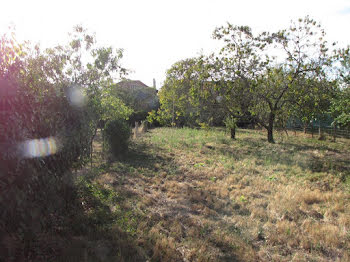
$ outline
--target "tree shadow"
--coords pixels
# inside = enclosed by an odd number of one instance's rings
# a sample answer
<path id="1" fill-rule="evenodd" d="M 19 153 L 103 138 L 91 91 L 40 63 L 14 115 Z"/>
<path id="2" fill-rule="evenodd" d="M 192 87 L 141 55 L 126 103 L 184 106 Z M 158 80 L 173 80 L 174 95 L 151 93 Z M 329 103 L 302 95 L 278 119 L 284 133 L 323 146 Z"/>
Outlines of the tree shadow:
<path id="1" fill-rule="evenodd" d="M 156 237 L 154 236 L 148 241 L 143 238 L 142 245 L 145 249 L 148 256 L 155 261 L 180 261 L 182 256 L 178 250 L 172 248 L 172 245 L 163 245 L 159 243 L 165 243 L 164 236 L 168 239 L 176 238 L 176 232 L 172 232 L 172 225 L 180 223 L 194 232 L 199 232 L 203 231 L 202 225 L 196 225 L 191 222 L 191 217 L 201 215 L 196 206 L 200 205 L 204 208 L 213 209 L 213 202 L 206 199 L 207 197 L 212 198 L 208 192 L 200 193 L 197 189 L 188 191 L 186 190 L 172 199 L 165 195 L 169 188 L 161 189 L 156 189 L 159 195 L 155 198 L 150 187 L 161 180 L 178 182 L 178 175 L 170 176 L 176 174 L 178 166 L 176 162 L 176 156 L 161 148 L 155 146 L 150 150 L 149 145 L 139 140 L 138 143 L 133 144 L 128 153 L 123 156 L 123 158 L 110 164 L 108 170 L 116 180 L 114 186 L 115 190 L 119 192 L 121 196 L 125 196 L 125 201 L 134 202 L 131 199 L 135 197 L 135 202 L 141 203 L 148 198 L 153 198 L 151 204 L 147 204 L 144 208 L 148 210 L 147 218 L 141 218 L 147 220 L 148 230 L 154 225 L 162 225 L 163 230 L 161 234 Z M 184 232 L 180 237 L 196 238 L 202 238 L 214 247 L 222 252 L 221 256 L 216 258 L 220 261 L 240 261 L 236 255 L 234 247 L 225 241 L 213 241 L 210 236 L 205 236 Z M 142 187 L 137 194 L 132 190 L 136 187 Z M 157 180 L 160 173 L 165 173 L 167 178 L 161 177 Z M 199 258 L 203 254 L 197 254 Z"/>
<path id="2" fill-rule="evenodd" d="M 0 209 L 8 214 L 7 218 L 0 221 L 0 261 L 133 261 L 143 261 L 147 260 L 141 249 L 136 245 L 135 241 L 122 226 L 115 226 L 121 212 L 112 211 L 106 200 L 110 193 L 102 187 L 99 188 L 86 178 L 77 183 L 68 182 L 65 177 L 41 176 L 40 182 L 26 181 L 31 183 L 30 189 L 34 190 L 35 194 L 14 188 L 12 192 L 21 194 L 22 199 L 16 198 L 10 201 L 5 201 L 1 194 Z M 119 201 L 115 196 L 113 201 Z M 69 172 L 68 176 L 73 176 Z"/>
<path id="3" fill-rule="evenodd" d="M 325 145 L 319 145 L 312 146 L 304 144 L 300 144 L 288 142 L 284 142 L 280 144 L 285 148 L 290 148 L 292 147 L 296 149 L 296 151 L 305 151 L 316 150 L 320 150 L 327 151 L 325 150 L 335 153 L 342 153 L 342 152 L 338 150 Z"/>
<path id="4" fill-rule="evenodd" d="M 271 147 L 263 138 L 245 138 L 241 140 L 237 140 L 238 145 L 233 148 L 231 147 L 220 147 L 216 149 L 220 154 L 230 157 L 236 161 L 240 161 L 247 159 L 255 158 L 258 165 L 278 165 L 278 164 L 290 166 L 295 165 L 299 166 L 303 171 L 318 172 L 342 172 L 349 175 L 350 165 L 350 160 L 345 156 L 343 152 L 325 145 L 320 145 L 318 144 L 313 146 L 304 144 L 300 144 L 291 142 L 287 142 L 276 144 L 277 148 Z M 326 152 L 324 157 L 320 157 L 312 152 L 321 150 Z"/>

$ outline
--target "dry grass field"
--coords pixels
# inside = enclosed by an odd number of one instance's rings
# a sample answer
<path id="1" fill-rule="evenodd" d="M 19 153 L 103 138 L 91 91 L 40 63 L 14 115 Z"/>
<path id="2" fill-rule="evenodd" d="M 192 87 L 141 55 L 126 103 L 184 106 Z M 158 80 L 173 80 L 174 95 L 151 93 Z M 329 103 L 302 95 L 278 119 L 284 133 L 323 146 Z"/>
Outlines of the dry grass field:
<path id="1" fill-rule="evenodd" d="M 237 140 L 231 140 L 223 130 L 205 130 L 161 128 L 151 130 L 133 141 L 128 155 L 122 160 L 107 163 L 102 158 L 100 142 L 96 141 L 94 167 L 85 178 L 91 188 L 95 188 L 94 195 L 106 204 L 112 217 L 109 227 L 114 227 L 128 235 L 130 244 L 135 247 L 135 251 L 131 254 L 122 250 L 117 251 L 119 260 L 124 261 L 350 261 L 350 141 L 339 139 L 336 143 L 329 141 L 320 141 L 300 134 L 295 135 L 276 134 L 276 144 L 267 144 L 264 131 L 238 130 Z"/>

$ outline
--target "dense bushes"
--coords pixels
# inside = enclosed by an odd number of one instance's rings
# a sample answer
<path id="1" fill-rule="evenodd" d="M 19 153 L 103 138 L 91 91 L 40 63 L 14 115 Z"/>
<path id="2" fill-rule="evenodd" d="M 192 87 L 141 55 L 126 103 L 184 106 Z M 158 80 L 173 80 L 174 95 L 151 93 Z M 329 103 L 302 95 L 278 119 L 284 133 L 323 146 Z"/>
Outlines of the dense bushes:
<path id="1" fill-rule="evenodd" d="M 20 259 L 38 258 L 41 253 L 45 253 L 43 246 L 50 235 L 54 236 L 65 227 L 66 222 L 64 218 L 69 213 L 74 200 L 74 190 L 70 182 L 71 176 L 69 170 L 73 164 L 78 165 L 84 164 L 84 158 L 89 154 L 89 142 L 92 133 L 86 128 L 89 123 L 86 110 L 75 108 L 69 104 L 64 95 L 57 95 L 52 92 L 48 92 L 42 96 L 44 104 L 38 99 L 38 95 L 26 89 L 17 82 L 17 95 L 2 97 L 2 107 L 0 111 L 0 142 L 1 146 L 0 159 L 0 241 L 4 244 L 0 252 L 0 260 L 9 261 L 16 261 Z M 9 88 L 3 80 L 1 89 Z"/>
<path id="2" fill-rule="evenodd" d="M 131 129 L 125 120 L 119 119 L 114 119 L 116 120 L 111 120 L 106 123 L 104 130 L 104 136 L 107 142 L 107 146 L 110 153 L 115 157 L 121 156 L 121 155 L 127 151 L 128 147 L 129 140 L 131 132 Z"/>
<path id="3" fill-rule="evenodd" d="M 114 54 L 112 49 L 91 49 L 95 41 L 82 28 L 77 27 L 71 43 L 42 51 L 37 47 L 33 48 L 20 44 L 6 35 L 0 38 L 0 211 L 0 261 L 49 261 L 53 249 L 57 250 L 57 243 L 46 250 L 46 244 L 61 237 L 68 239 L 71 232 L 72 222 L 78 215 L 77 205 L 81 207 L 70 169 L 82 167 L 90 157 L 92 141 L 96 132 L 99 120 L 120 117 L 127 117 L 131 112 L 118 98 L 110 96 L 109 88 L 114 79 L 110 76 L 120 71 L 119 60 L 121 53 Z M 92 64 L 84 64 L 80 56 L 85 50 L 92 54 L 89 61 L 96 61 Z"/>

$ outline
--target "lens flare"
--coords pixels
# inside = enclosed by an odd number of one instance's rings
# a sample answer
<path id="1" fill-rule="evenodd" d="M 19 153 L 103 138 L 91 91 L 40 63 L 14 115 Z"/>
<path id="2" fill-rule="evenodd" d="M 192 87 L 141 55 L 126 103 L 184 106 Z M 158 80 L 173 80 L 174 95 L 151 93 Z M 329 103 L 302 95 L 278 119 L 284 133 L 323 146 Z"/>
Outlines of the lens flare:
<path id="1" fill-rule="evenodd" d="M 68 90 L 68 98 L 70 102 L 73 106 L 81 107 L 85 105 L 86 103 L 86 98 L 82 88 L 77 87 L 73 87 Z"/>
<path id="2" fill-rule="evenodd" d="M 56 138 L 54 137 L 47 137 L 49 138 L 36 139 L 28 140 L 22 143 L 21 144 L 21 150 L 23 157 L 28 158 L 32 158 L 43 157 L 47 156 L 52 155 L 58 152 L 58 142 Z"/>
<path id="3" fill-rule="evenodd" d="M 216 99 L 217 102 L 220 103 L 222 102 L 223 98 L 222 96 L 217 96 Z"/>

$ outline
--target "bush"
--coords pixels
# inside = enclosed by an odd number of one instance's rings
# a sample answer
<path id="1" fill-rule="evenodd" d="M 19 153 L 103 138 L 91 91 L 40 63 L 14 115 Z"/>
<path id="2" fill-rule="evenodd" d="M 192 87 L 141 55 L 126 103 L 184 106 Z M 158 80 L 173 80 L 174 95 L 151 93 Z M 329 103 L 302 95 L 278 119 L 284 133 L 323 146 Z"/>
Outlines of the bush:
<path id="1" fill-rule="evenodd" d="M 229 132 L 230 132 L 232 140 L 233 139 L 235 139 L 235 133 L 237 125 L 237 121 L 236 118 L 235 118 L 231 116 L 227 116 L 224 121 L 226 127 Z"/>
<path id="2" fill-rule="evenodd" d="M 120 156 L 127 151 L 130 137 L 131 133 L 131 129 L 125 120 L 119 119 L 115 120 L 111 120 L 107 122 L 104 128 L 104 136 L 107 142 L 108 149 L 111 154 L 116 157 Z"/>
<path id="3" fill-rule="evenodd" d="M 1 81 L 0 75 L 0 90 L 7 91 L 15 89 L 16 93 L 0 96 L 0 222 L 0 242 L 9 244 L 0 246 L 0 261 L 38 261 L 38 256 L 44 256 L 43 261 L 48 261 L 52 250 L 46 249 L 46 240 L 56 238 L 58 230 L 63 236 L 68 231 L 72 210 L 76 211 L 76 202 L 75 190 L 71 181 L 73 176 L 69 170 L 73 166 L 78 167 L 84 164 L 84 158 L 89 154 L 89 142 L 93 132 L 88 129 L 91 122 L 87 111 L 83 108 L 73 108 L 62 93 L 56 91 L 54 86 L 43 94 L 39 94 L 15 82 Z M 26 146 L 26 141 L 34 141 Z"/>

